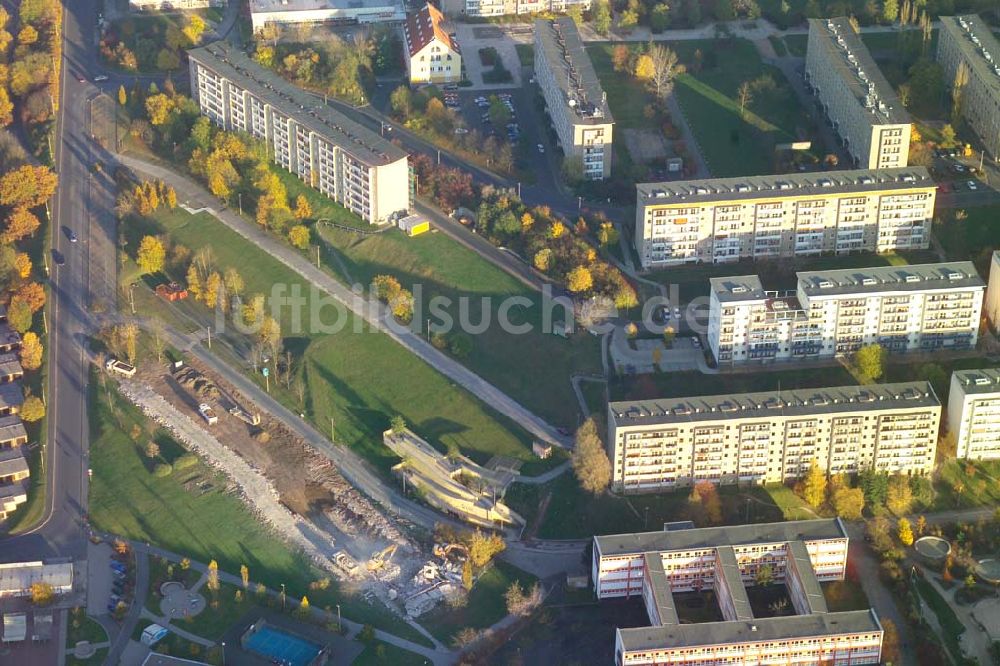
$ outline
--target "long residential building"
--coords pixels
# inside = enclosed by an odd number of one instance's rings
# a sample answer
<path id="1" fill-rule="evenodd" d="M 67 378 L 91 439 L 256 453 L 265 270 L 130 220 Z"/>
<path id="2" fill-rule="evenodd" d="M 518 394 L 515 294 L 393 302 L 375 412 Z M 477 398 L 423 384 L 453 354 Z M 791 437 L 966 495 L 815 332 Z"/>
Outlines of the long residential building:
<path id="1" fill-rule="evenodd" d="M 977 15 L 940 17 L 937 57 L 949 86 L 954 88 L 957 78 L 961 91 L 961 113 L 994 159 L 1000 159 L 1000 44 L 987 24 Z"/>
<path id="2" fill-rule="evenodd" d="M 516 15 L 566 12 L 570 7 L 577 6 L 585 11 L 590 9 L 593 0 L 444 0 L 442 8 L 445 13 L 451 16 L 490 17 L 509 15 Z"/>
<path id="3" fill-rule="evenodd" d="M 366 24 L 383 22 L 398 23 L 406 19 L 404 4 L 401 0 L 249 0 L 252 29 L 255 33 L 261 30 L 268 24 L 288 25 L 297 24 Z"/>
<path id="4" fill-rule="evenodd" d="M 956 439 L 956 457 L 961 459 L 984 460 L 1000 459 L 1000 384 L 1000 368 L 980 368 L 954 371 L 951 378 L 948 408 L 948 430 Z"/>
<path id="5" fill-rule="evenodd" d="M 818 97 L 827 116 L 858 167 L 873 169 L 903 167 L 907 165 L 912 121 L 892 87 L 884 77 L 857 33 L 846 18 L 810 19 L 806 59 L 806 77 Z"/>
<path id="6" fill-rule="evenodd" d="M 693 666 L 792 664 L 879 664 L 883 629 L 874 611 L 829 612 L 820 583 L 845 579 L 849 538 L 840 519 L 817 520 L 600 536 L 593 537 L 592 576 L 597 599 L 642 597 L 651 626 L 616 629 L 615 666 L 659 664 L 683 664 Z M 745 588 L 755 585 L 757 572 L 769 566 L 775 581 L 786 585 L 795 615 L 756 618 Z M 673 594 L 713 589 L 723 622 L 681 623 Z"/>
<path id="7" fill-rule="evenodd" d="M 936 185 L 924 167 L 907 167 L 879 170 L 858 170 L 637 184 L 635 245 L 644 269 L 687 263 L 704 262 L 720 263 L 751 259 L 766 259 L 823 254 L 924 249 L 928 248 L 936 193 Z"/>
<path id="8" fill-rule="evenodd" d="M 256 63 L 244 53 L 222 41 L 189 51 L 192 94 L 203 113 L 223 129 L 247 132 L 264 141 L 273 161 L 371 224 L 387 223 L 409 210 L 412 199 L 411 177 L 407 153 L 372 131 L 360 125 Z"/>
<path id="9" fill-rule="evenodd" d="M 169 11 L 202 9 L 212 7 L 220 7 L 226 5 L 225 0 L 129 0 L 129 8 L 133 11 Z"/>
<path id="10" fill-rule="evenodd" d="M 535 21 L 535 39 L 534 72 L 566 160 L 578 160 L 582 168 L 582 178 L 589 180 L 600 180 L 610 176 L 612 165 L 612 136 L 614 123 L 603 89 L 586 52 L 576 24 L 570 17 Z"/>
<path id="11" fill-rule="evenodd" d="M 796 291 L 766 291 L 757 275 L 711 278 L 710 312 L 707 337 L 712 354 L 720 364 L 786 361 L 834 357 L 849 354 L 868 344 L 878 344 L 891 353 L 973 350 L 977 342 L 985 285 L 971 262 L 946 263 L 798 272 Z"/>
<path id="12" fill-rule="evenodd" d="M 619 402 L 608 404 L 608 445 L 613 487 L 620 492 L 649 492 L 689 486 L 701 480 L 721 484 L 749 484 L 778 483 L 803 477 L 814 460 L 827 474 L 854 473 L 866 469 L 920 476 L 933 471 L 942 405 L 927 381 L 873 386 L 852 386 Z"/>

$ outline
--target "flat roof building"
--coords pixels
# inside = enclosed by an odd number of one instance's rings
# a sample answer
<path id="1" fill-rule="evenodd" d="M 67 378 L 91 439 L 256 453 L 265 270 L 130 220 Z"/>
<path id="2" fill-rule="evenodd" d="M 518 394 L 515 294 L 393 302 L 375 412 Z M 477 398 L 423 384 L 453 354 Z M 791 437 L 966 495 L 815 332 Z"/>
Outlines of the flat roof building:
<path id="1" fill-rule="evenodd" d="M 956 83 L 961 87 L 961 113 L 994 159 L 1000 159 L 1000 44 L 987 24 L 977 15 L 971 14 L 962 16 L 941 16 L 937 52 L 937 60 L 944 72 L 946 82 L 953 90 Z"/>
<path id="2" fill-rule="evenodd" d="M 596 180 L 607 178 L 611 173 L 613 120 L 603 89 L 586 52 L 575 22 L 569 16 L 552 20 L 535 20 L 535 39 L 534 72 L 566 160 L 578 160 L 581 167 L 580 175 L 583 179 Z"/>
<path id="3" fill-rule="evenodd" d="M 403 3 L 399 0 L 249 0 L 252 27 L 255 33 L 261 30 L 268 23 L 284 25 L 310 23 L 353 24 L 351 23 L 365 24 L 381 22 L 401 22 L 406 18 Z"/>
<path id="4" fill-rule="evenodd" d="M 584 10 L 589 10 L 593 0 L 444 0 L 442 8 L 445 13 L 452 16 L 463 15 L 474 17 L 482 17 L 566 12 L 571 6 L 577 6 Z"/>
<path id="5" fill-rule="evenodd" d="M 924 475 L 933 471 L 942 405 L 927 381 L 866 386 L 851 386 L 616 402 L 608 403 L 608 452 L 612 467 L 612 487 L 626 493 L 663 491 L 707 480 L 717 484 L 778 483 L 803 477 L 814 460 L 826 474 L 855 473 L 868 468 L 890 473 Z"/>
<path id="6" fill-rule="evenodd" d="M 948 429 L 956 438 L 956 457 L 961 459 L 984 460 L 1000 459 L 1000 368 L 980 368 L 954 371 L 951 377 L 948 410 Z"/>
<path id="7" fill-rule="evenodd" d="M 937 187 L 925 167 L 905 167 L 879 170 L 852 170 L 804 174 L 786 174 L 637 184 L 635 247 L 644 268 L 702 262 L 722 263 L 743 260 L 860 252 L 884 252 L 928 248 Z"/>
<path id="8" fill-rule="evenodd" d="M 643 599 L 652 626 L 616 629 L 616 666 L 653 663 L 710 666 L 727 663 L 758 665 L 778 663 L 827 663 L 878 664 L 881 656 L 882 628 L 874 611 L 829 612 L 819 583 L 844 579 L 849 539 L 840 519 L 778 523 L 593 537 L 592 576 L 597 599 L 638 596 Z M 745 588 L 756 584 L 757 572 L 769 566 L 775 581 L 786 585 L 796 616 L 756 618 Z M 721 622 L 681 623 L 672 594 L 713 589 L 723 618 Z"/>
<path id="9" fill-rule="evenodd" d="M 710 279 L 710 312 L 707 335 L 710 348 L 718 363 L 770 362 L 832 357 L 852 353 L 864 345 L 878 344 L 891 353 L 922 352 L 974 349 L 977 342 L 985 285 L 971 262 L 946 263 L 797 272 L 797 290 L 786 292 L 765 290 L 757 276 L 739 276 Z"/>
<path id="10" fill-rule="evenodd" d="M 206 46 L 189 51 L 192 95 L 204 114 L 225 130 L 246 132 L 266 143 L 273 161 L 371 224 L 387 223 L 410 208 L 412 193 L 407 153 L 376 133 L 357 123 L 258 64 L 241 51 L 221 40 Z"/>
<path id="11" fill-rule="evenodd" d="M 461 52 L 458 44 L 444 28 L 444 15 L 435 7 L 428 2 L 419 10 L 409 14 L 403 27 L 404 43 L 404 52 L 410 83 L 414 85 L 425 84 L 451 83 L 460 81 L 462 77 L 462 67 Z"/>
<path id="12" fill-rule="evenodd" d="M 866 47 L 847 19 L 848 18 L 810 19 L 806 59 L 806 76 L 824 110 L 857 166 L 870 169 L 902 167 L 907 165 L 912 121 L 896 94 L 877 66 Z"/>
<path id="13" fill-rule="evenodd" d="M 65 594 L 72 591 L 73 581 L 73 562 L 57 563 L 45 563 L 41 561 L 31 561 L 0 564 L 0 598 L 11 597 L 24 597 L 30 595 L 32 584 L 41 582 L 51 585 L 55 594 Z"/>
<path id="14" fill-rule="evenodd" d="M 129 8 L 133 11 L 165 11 L 202 9 L 212 7 L 220 7 L 226 4 L 225 0 L 129 0 Z"/>

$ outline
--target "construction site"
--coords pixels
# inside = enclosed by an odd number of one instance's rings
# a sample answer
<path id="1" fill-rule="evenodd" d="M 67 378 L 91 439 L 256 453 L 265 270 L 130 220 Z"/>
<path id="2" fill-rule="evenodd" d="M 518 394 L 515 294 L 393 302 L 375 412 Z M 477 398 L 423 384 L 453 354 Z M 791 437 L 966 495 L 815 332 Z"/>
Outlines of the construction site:
<path id="1" fill-rule="evenodd" d="M 293 547 L 301 548 L 315 564 L 339 580 L 346 591 L 378 599 L 403 616 L 417 617 L 441 602 L 462 594 L 462 568 L 469 551 L 459 543 L 430 544 L 402 519 L 391 516 L 353 487 L 340 473 L 328 456 L 315 450 L 303 438 L 216 377 L 196 360 L 185 363 L 140 366 L 132 377 L 116 373 L 121 393 L 174 436 L 180 444 L 226 475 L 235 491 L 261 519 Z"/>

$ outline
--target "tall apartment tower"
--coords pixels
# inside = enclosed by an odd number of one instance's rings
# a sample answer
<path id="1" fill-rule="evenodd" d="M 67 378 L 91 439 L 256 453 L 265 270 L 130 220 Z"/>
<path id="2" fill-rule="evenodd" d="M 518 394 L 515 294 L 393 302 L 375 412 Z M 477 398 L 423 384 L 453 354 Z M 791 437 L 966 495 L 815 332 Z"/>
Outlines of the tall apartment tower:
<path id="1" fill-rule="evenodd" d="M 711 179 L 637 184 L 635 245 L 643 267 L 648 269 L 686 263 L 720 263 L 751 259 L 767 259 L 823 254 L 927 249 L 929 243 L 936 191 L 935 183 L 924 167 L 906 167 L 878 170 L 853 170 L 817 173 Z"/>
<path id="2" fill-rule="evenodd" d="M 948 263 L 797 272 L 797 290 L 786 292 L 765 290 L 757 275 L 711 278 L 710 312 L 707 337 L 713 354 L 720 364 L 785 361 L 839 356 L 852 353 L 865 345 L 877 343 L 892 353 L 971 349 L 976 346 L 985 286 L 971 261 Z"/>
<path id="3" fill-rule="evenodd" d="M 535 43 L 534 72 L 566 159 L 577 159 L 581 161 L 583 178 L 590 180 L 602 180 L 611 174 L 613 120 L 603 90 L 587 54 L 575 23 L 570 17 L 551 20 L 539 20 L 535 22 Z"/>
<path id="4" fill-rule="evenodd" d="M 256 63 L 244 53 L 222 40 L 209 45 L 189 51 L 191 91 L 203 114 L 223 129 L 246 132 L 266 143 L 268 152 L 274 162 L 373 225 L 386 223 L 409 210 L 412 196 L 410 172 L 407 153 L 377 134 L 360 125 Z"/>
<path id="5" fill-rule="evenodd" d="M 956 457 L 977 460 L 987 460 L 1000 459 L 1000 438 L 997 433 L 1000 429 L 1000 368 L 981 368 L 955 371 L 951 378 L 948 409 L 948 431 L 956 436 Z"/>
<path id="6" fill-rule="evenodd" d="M 814 460 L 827 474 L 856 473 L 865 469 L 922 476 L 933 471 L 941 411 L 940 403 L 928 381 L 870 386 L 857 386 L 616 402 L 608 404 L 608 444 L 613 488 L 624 493 L 659 492 L 708 480 L 716 484 L 779 483 L 803 477 Z"/>
<path id="7" fill-rule="evenodd" d="M 911 127 L 911 119 L 891 86 L 881 73 L 869 52 L 846 18 L 831 19 L 810 19 L 806 61 L 806 75 L 834 128 L 860 168 L 879 169 L 907 166 Z"/>
<path id="8" fill-rule="evenodd" d="M 948 85 L 954 88 L 956 81 L 961 87 L 961 114 L 976 133 L 994 159 L 1000 159 L 1000 44 L 987 24 L 976 15 L 950 17 L 941 16 L 937 53 L 937 60 L 943 68 Z"/>

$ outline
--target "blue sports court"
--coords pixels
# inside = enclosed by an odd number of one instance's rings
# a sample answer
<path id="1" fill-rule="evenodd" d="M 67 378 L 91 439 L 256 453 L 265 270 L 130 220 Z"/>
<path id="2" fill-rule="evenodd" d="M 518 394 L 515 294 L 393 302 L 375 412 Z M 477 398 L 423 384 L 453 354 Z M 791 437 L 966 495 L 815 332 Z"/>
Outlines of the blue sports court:
<path id="1" fill-rule="evenodd" d="M 285 666 L 306 666 L 320 653 L 320 646 L 268 626 L 264 626 L 245 639 L 245 648 L 268 658 L 272 659 Z"/>

